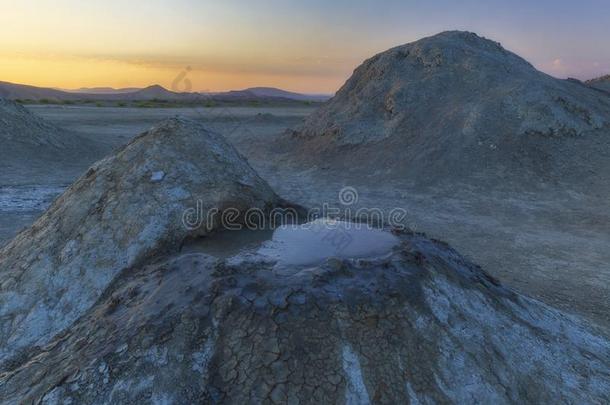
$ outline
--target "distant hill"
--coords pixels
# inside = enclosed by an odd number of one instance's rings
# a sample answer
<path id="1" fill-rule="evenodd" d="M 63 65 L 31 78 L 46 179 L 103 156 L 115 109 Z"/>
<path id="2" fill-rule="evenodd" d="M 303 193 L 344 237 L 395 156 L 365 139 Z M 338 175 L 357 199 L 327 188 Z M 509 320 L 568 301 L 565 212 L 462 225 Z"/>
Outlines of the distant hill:
<path id="1" fill-rule="evenodd" d="M 117 89 L 110 87 L 98 87 L 88 88 L 84 88 L 63 90 L 64 92 L 83 94 L 81 93 L 90 94 L 119 94 L 132 93 L 141 90 L 141 88 L 121 88 Z"/>
<path id="2" fill-rule="evenodd" d="M 24 99 L 37 100 L 45 99 L 54 100 L 74 100 L 80 98 L 81 96 L 55 89 L 38 87 L 27 85 L 10 83 L 8 82 L 0 82 L 0 98 L 11 100 Z"/>
<path id="3" fill-rule="evenodd" d="M 589 80 L 585 82 L 588 86 L 596 88 L 602 90 L 610 92 L 610 75 L 606 75 L 601 77 Z"/>
<path id="4" fill-rule="evenodd" d="M 242 90 L 214 93 L 181 93 L 170 91 L 159 85 L 152 85 L 142 89 L 138 88 L 115 89 L 107 87 L 85 88 L 74 90 L 63 90 L 4 82 L 0 82 L 0 97 L 11 100 L 32 100 L 36 101 L 47 100 L 53 102 L 88 100 L 99 101 L 139 101 L 166 100 L 178 102 L 188 102 L 209 100 L 214 101 L 253 101 L 257 100 L 270 101 L 296 101 L 317 102 L 326 101 L 331 95 L 314 95 L 295 93 L 275 88 L 257 87 Z"/>
<path id="5" fill-rule="evenodd" d="M 80 92 L 73 92 L 60 90 L 6 82 L 0 82 L 0 97 L 11 100 L 39 100 L 46 99 L 52 101 L 72 101 L 88 99 L 89 100 L 106 100 L 110 101 L 133 100 L 141 100 L 166 99 L 164 100 L 192 99 L 198 96 L 196 93 L 178 93 L 170 91 L 158 85 L 154 85 L 141 89 L 134 89 L 130 91 L 115 92 L 99 90 L 92 93 Z"/>
<path id="6" fill-rule="evenodd" d="M 228 92 L 221 94 L 238 96 L 240 95 L 252 97 L 271 98 L 280 98 L 303 101 L 313 101 L 322 102 L 331 98 L 331 95 L 319 94 L 304 94 L 287 91 L 281 89 L 269 87 L 255 87 L 242 90 Z"/>
<path id="7" fill-rule="evenodd" d="M 154 99 L 173 100 L 190 100 L 198 96 L 194 93 L 179 93 L 168 90 L 163 87 L 159 85 L 152 85 L 145 88 L 136 91 L 132 93 L 128 93 L 120 95 L 117 95 L 117 97 L 124 97 L 133 100 L 150 100 Z"/>

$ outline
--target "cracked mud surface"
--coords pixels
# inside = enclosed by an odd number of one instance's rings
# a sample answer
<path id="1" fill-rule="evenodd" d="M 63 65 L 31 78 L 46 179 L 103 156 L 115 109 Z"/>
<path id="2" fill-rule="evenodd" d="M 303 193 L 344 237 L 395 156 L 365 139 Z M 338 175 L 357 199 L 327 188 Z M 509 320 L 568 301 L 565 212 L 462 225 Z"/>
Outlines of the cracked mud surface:
<path id="1" fill-rule="evenodd" d="M 394 403 L 483 401 L 496 403 L 525 402 L 607 402 L 609 389 L 610 343 L 588 331 L 581 324 L 542 304 L 509 291 L 445 245 L 412 233 L 399 233 L 401 243 L 389 257 L 352 260 L 329 259 L 320 265 L 297 267 L 290 277 L 274 270 L 274 263 L 252 251 L 222 260 L 202 253 L 182 254 L 123 271 L 90 310 L 63 333 L 0 375 L 0 395 L 5 402 L 26 401 L 92 403 L 190 402 L 233 403 Z"/>

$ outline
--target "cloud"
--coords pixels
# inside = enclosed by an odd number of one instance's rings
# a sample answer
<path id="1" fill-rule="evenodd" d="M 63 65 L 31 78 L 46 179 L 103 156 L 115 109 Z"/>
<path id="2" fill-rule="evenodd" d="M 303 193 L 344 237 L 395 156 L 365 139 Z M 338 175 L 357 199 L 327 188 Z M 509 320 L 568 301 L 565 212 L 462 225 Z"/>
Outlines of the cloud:
<path id="1" fill-rule="evenodd" d="M 551 64 L 553 69 L 558 70 L 563 70 L 565 69 L 562 59 L 558 58 L 556 59 L 554 59 Z"/>

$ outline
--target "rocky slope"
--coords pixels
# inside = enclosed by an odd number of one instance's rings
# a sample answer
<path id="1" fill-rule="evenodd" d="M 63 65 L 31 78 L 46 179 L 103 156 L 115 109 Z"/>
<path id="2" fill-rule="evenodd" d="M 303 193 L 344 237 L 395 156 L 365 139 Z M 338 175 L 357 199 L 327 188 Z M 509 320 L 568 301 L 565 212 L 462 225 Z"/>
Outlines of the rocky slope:
<path id="1" fill-rule="evenodd" d="M 372 173 L 390 179 L 401 179 L 424 185 L 462 182 L 495 185 L 522 187 L 561 183 L 574 187 L 604 186 L 610 177 L 610 167 L 607 163 L 610 146 L 610 97 L 575 81 L 559 80 L 538 71 L 525 60 L 503 48 L 497 43 L 467 32 L 452 31 L 443 33 L 385 51 L 364 62 L 332 99 L 308 118 L 302 127 L 293 132 L 289 150 L 296 150 L 295 157 L 309 165 L 330 166 L 367 176 Z M 367 165 L 353 164 L 365 160 Z"/>
<path id="2" fill-rule="evenodd" d="M 74 170 L 82 171 L 89 164 L 81 162 L 89 162 L 94 161 L 94 157 L 99 157 L 101 148 L 89 140 L 71 132 L 60 129 L 36 116 L 20 105 L 11 101 L 0 98 L 0 185 L 15 183 L 28 183 L 30 178 L 40 173 L 61 172 L 68 172 Z"/>
<path id="3" fill-rule="evenodd" d="M 205 216 L 210 208 L 254 208 L 267 209 L 279 201 L 275 194 L 234 149 L 219 135 L 206 131 L 200 124 L 182 119 L 170 119 L 138 137 L 114 155 L 96 163 L 77 181 L 61 195 L 39 219 L 0 250 L 0 365 L 22 351 L 26 352 L 33 346 L 43 345 L 85 312 L 100 296 L 120 271 L 160 252 L 175 250 L 186 237 L 208 233 L 219 225 L 217 216 L 192 230 L 181 221 L 185 210 L 199 208 L 199 214 Z"/>
<path id="4" fill-rule="evenodd" d="M 176 255 L 148 265 L 138 265 L 120 274 L 90 310 L 60 335 L 0 375 L 0 397 L 4 402 L 81 403 L 348 403 L 604 403 L 610 401 L 610 344 L 577 322 L 544 305 L 510 291 L 442 243 L 409 232 L 394 232 L 397 242 L 388 253 L 357 259 L 328 259 L 302 266 L 266 253 L 271 248 L 244 247 L 234 255 L 223 259 L 204 252 Z M 336 241 L 345 229 L 335 228 L 324 235 Z M 306 253 L 308 246 L 302 243 L 296 247 Z"/>

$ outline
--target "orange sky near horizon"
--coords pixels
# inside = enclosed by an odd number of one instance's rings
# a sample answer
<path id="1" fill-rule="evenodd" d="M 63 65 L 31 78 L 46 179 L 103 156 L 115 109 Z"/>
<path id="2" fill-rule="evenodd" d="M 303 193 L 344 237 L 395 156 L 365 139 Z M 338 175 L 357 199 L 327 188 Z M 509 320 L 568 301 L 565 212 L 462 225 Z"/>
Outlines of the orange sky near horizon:
<path id="1" fill-rule="evenodd" d="M 610 51 L 590 39 L 607 37 L 610 33 L 602 13 L 605 3 L 594 0 L 584 0 L 577 6 L 569 2 L 544 0 L 534 3 L 523 0 L 466 0 L 458 4 L 448 0 L 425 2 L 410 0 L 387 0 L 382 3 L 370 0 L 300 1 L 260 0 L 256 4 L 242 0 L 213 1 L 209 0 L 156 0 L 124 2 L 117 0 L 79 2 L 75 0 L 0 0 L 0 81 L 68 89 L 84 87 L 143 87 L 157 83 L 171 90 L 174 79 L 188 66 L 193 68 L 187 73 L 193 91 L 220 91 L 257 86 L 267 86 L 308 93 L 334 93 L 364 59 L 391 47 L 448 29 L 466 29 L 501 42 L 504 46 L 526 58 L 540 69 L 557 77 L 575 77 L 584 79 L 610 72 Z"/>
<path id="2" fill-rule="evenodd" d="M 336 45 L 329 42 L 318 24 L 265 23 L 270 17 L 267 11 L 248 10 L 231 3 L 156 0 L 125 3 L 114 0 L 103 2 L 78 2 L 71 0 L 26 0 L 20 1 L 0 0 L 0 81 L 67 89 L 86 87 L 143 87 L 157 83 L 171 90 L 173 81 L 187 66 L 191 67 L 188 76 L 194 91 L 218 91 L 256 86 L 273 86 L 301 92 L 334 92 L 347 78 L 359 60 L 350 54 L 354 47 L 346 46 L 342 52 L 336 52 Z"/>
<path id="3" fill-rule="evenodd" d="M 66 57 L 44 58 L 17 56 L 4 56 L 0 54 L 0 81 L 44 87 L 67 89 L 76 89 L 84 87 L 112 87 L 116 88 L 141 87 L 157 84 L 174 91 L 221 91 L 258 86 L 276 87 L 301 92 L 312 92 L 318 88 L 322 92 L 331 93 L 345 81 L 348 75 L 321 76 L 313 74 L 303 74 L 251 72 L 216 71 L 194 68 L 189 65 L 178 66 L 135 63 L 103 59 L 93 59 Z"/>

